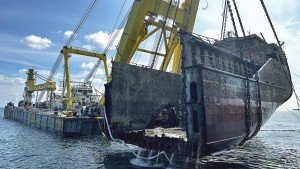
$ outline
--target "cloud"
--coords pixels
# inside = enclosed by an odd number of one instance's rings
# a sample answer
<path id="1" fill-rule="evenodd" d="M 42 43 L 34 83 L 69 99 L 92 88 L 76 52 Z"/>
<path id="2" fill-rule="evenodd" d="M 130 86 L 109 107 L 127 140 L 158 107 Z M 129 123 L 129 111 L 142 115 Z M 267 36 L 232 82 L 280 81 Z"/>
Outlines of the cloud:
<path id="1" fill-rule="evenodd" d="M 207 30 L 203 32 L 202 31 L 202 35 L 210 38 L 219 39 L 220 33 L 220 31 L 216 29 L 209 29 Z"/>
<path id="2" fill-rule="evenodd" d="M 36 55 L 44 55 L 51 56 L 55 55 L 56 57 L 57 53 L 58 52 L 54 52 L 38 51 L 34 51 L 29 49 L 25 50 L 24 50 L 17 48 L 7 48 L 1 47 L 0 50 L 1 53 L 19 54 L 22 53 L 20 54 Z"/>
<path id="3" fill-rule="evenodd" d="M 118 35 L 115 40 L 110 49 L 114 49 L 118 44 L 120 40 L 123 30 L 122 28 L 121 30 L 115 29 L 112 35 L 107 32 L 100 31 L 92 34 L 86 35 L 85 36 L 85 40 L 89 42 L 92 42 L 96 44 L 101 48 L 104 49 L 108 44 L 108 42 L 111 36 L 116 34 L 117 32 L 118 34 Z"/>
<path id="4" fill-rule="evenodd" d="M 96 62 L 89 62 L 87 63 L 83 62 L 80 66 L 80 68 L 85 69 L 77 75 L 75 76 L 77 77 L 81 77 L 86 78 L 88 74 L 89 74 L 91 70 L 94 66 Z M 97 77 L 105 75 L 105 71 L 104 69 L 103 62 L 101 62 L 99 67 L 94 74 L 94 76 L 99 76 Z M 107 62 L 109 63 L 109 59 Z"/>
<path id="5" fill-rule="evenodd" d="M 33 66 L 41 68 L 45 68 L 46 67 L 38 64 L 34 64 L 31 62 L 30 62 L 19 60 L 14 59 L 10 58 L 1 58 L 0 56 L 0 61 L 11 63 L 13 63 L 29 66 Z"/>
<path id="6" fill-rule="evenodd" d="M 86 35 L 85 38 L 88 42 L 91 42 L 95 43 L 101 47 L 101 48 L 105 48 L 108 42 L 110 36 L 111 35 L 106 32 L 105 32 L 100 31 L 89 35 Z"/>
<path id="7" fill-rule="evenodd" d="M 299 35 L 300 35 L 300 30 L 296 33 Z"/>
<path id="8" fill-rule="evenodd" d="M 93 62 L 85 63 L 84 61 L 80 66 L 80 68 L 85 69 L 92 69 L 95 63 Z"/>
<path id="9" fill-rule="evenodd" d="M 4 75 L 0 75 L 0 84 L 14 84 L 12 85 L 19 84 L 24 84 L 26 80 L 27 79 L 24 79 L 20 77 L 9 77 Z"/>
<path id="10" fill-rule="evenodd" d="M 65 37 L 68 38 L 73 34 L 73 31 L 68 31 L 64 32 Z"/>
<path id="11" fill-rule="evenodd" d="M 30 35 L 21 40 L 21 43 L 23 43 L 30 47 L 30 48 L 37 49 L 42 49 L 51 48 L 51 46 L 53 46 L 52 42 L 50 42 L 52 41 L 46 38 L 42 38 L 38 36 L 32 35 Z"/>
<path id="12" fill-rule="evenodd" d="M 36 74 L 38 74 L 44 77 L 49 77 L 47 76 L 51 73 L 49 72 L 51 71 L 43 69 L 39 69 L 34 71 L 38 73 Z M 24 68 L 20 70 L 19 71 L 20 74 L 24 74 L 29 70 Z"/>
<path id="13" fill-rule="evenodd" d="M 19 73 L 22 74 L 26 73 L 28 70 L 29 69 L 24 69 L 26 68 L 19 70 Z"/>
<path id="14" fill-rule="evenodd" d="M 49 76 L 50 72 L 49 70 L 41 69 L 37 70 L 36 69 L 37 74 L 42 76 L 46 78 Z"/>
<path id="15" fill-rule="evenodd" d="M 95 46 L 89 45 L 83 45 L 82 48 L 88 50 L 94 50 L 95 48 Z"/>
<path id="16" fill-rule="evenodd" d="M 22 96 L 24 89 L 25 84 L 13 84 L 15 85 L 10 84 L 6 84 L 0 83 L 1 86 L 0 91 L 1 95 L 0 100 L 0 107 L 4 107 L 9 101 L 11 101 L 15 103 L 16 106 L 18 102 L 18 101 L 22 100 Z"/>

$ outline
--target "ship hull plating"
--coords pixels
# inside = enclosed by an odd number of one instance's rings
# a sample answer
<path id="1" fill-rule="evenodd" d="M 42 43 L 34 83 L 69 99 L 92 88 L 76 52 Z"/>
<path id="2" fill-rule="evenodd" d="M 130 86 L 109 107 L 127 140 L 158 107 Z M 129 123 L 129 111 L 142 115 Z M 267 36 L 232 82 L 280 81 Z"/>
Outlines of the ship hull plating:
<path id="1" fill-rule="evenodd" d="M 284 57 L 280 56 L 275 44 L 268 44 L 254 35 L 246 37 L 246 42 L 252 40 L 255 46 L 245 46 L 245 51 L 229 50 L 224 47 L 220 47 L 221 43 L 216 45 L 204 41 L 190 34 L 181 33 L 182 52 L 182 75 L 177 75 L 132 65 L 120 64 L 113 64 L 112 82 L 106 85 L 106 93 L 105 102 L 110 124 L 115 135 L 129 143 L 135 144 L 146 148 L 197 157 L 206 155 L 242 144 L 249 139 L 253 138 L 280 105 L 290 98 L 292 91 L 289 68 Z M 176 115 L 180 121 L 178 126 L 184 134 L 172 134 L 165 132 L 155 132 L 156 130 L 161 131 L 160 127 L 167 128 L 173 110 L 177 111 Z M 238 55 L 251 49 L 254 51 L 251 56 Z M 163 106 L 169 103 L 173 108 Z"/>
<path id="2" fill-rule="evenodd" d="M 192 104 L 189 109 L 194 109 L 190 112 L 197 109 L 195 104 L 200 104 L 203 109 L 199 111 L 197 116 L 199 122 L 197 127 L 200 129 L 197 130 L 193 124 L 195 116 L 191 113 L 187 113 L 188 125 L 188 139 L 191 140 L 195 139 L 203 145 L 203 155 L 209 154 L 226 149 L 239 144 L 246 137 L 245 112 L 246 88 L 247 79 L 225 72 L 223 72 L 200 65 L 188 68 L 187 71 L 192 74 L 196 73 L 196 76 L 202 76 L 196 79 L 202 79 L 202 81 L 198 87 L 199 92 L 204 94 L 196 101 L 188 101 L 192 98 L 187 98 L 187 105 Z M 275 99 L 283 96 L 281 94 L 286 92 L 286 90 L 266 83 L 260 83 L 260 88 L 264 89 L 262 93 L 266 95 L 271 93 L 274 100 L 267 97 L 263 96 L 261 101 L 262 125 L 268 120 L 280 104 L 280 100 Z M 249 82 L 250 92 L 250 119 L 251 123 L 249 137 L 253 134 L 258 124 L 257 99 L 258 97 L 257 92 L 257 82 L 253 80 Z M 194 79 L 190 75 L 188 83 L 189 83 Z M 197 71 L 192 73 L 190 69 L 194 69 Z M 202 117 L 199 113 L 203 113 Z M 191 90 L 191 87 L 186 89 Z"/>
<path id="3" fill-rule="evenodd" d="M 229 148 L 243 143 L 248 140 L 254 137 L 279 106 L 291 97 L 292 91 L 290 73 L 287 63 L 274 44 L 267 44 L 254 35 L 238 40 L 245 48 L 237 48 L 234 50 L 229 50 L 222 46 L 232 46 L 236 45 L 237 41 L 232 39 L 218 45 L 212 44 L 189 34 L 183 33 L 181 37 L 183 48 L 182 59 L 183 84 L 182 88 L 185 108 L 187 116 L 187 140 L 196 140 L 200 146 L 198 154 L 205 155 Z M 252 40 L 254 43 L 253 47 L 247 43 Z M 250 49 L 256 49 L 251 54 Z"/>

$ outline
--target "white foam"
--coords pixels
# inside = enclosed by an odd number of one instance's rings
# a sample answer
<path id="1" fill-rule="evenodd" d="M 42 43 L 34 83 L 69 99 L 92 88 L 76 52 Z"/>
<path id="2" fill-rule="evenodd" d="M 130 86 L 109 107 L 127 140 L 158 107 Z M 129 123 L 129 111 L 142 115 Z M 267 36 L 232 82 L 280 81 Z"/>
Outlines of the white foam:
<path id="1" fill-rule="evenodd" d="M 143 167 L 151 168 L 164 167 L 164 165 L 162 164 L 154 164 L 148 161 L 137 158 L 133 158 L 135 159 L 131 159 L 130 162 L 131 164 L 136 166 Z"/>

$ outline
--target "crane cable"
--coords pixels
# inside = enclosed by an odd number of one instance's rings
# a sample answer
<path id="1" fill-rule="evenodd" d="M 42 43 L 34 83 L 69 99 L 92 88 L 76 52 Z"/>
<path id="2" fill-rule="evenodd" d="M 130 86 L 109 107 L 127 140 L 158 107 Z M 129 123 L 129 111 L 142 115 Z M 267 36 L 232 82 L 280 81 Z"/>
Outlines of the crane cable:
<path id="1" fill-rule="evenodd" d="M 232 0 L 235 8 L 236 12 L 240 25 L 244 38 L 246 36 L 242 22 L 240 16 L 237 6 L 235 0 Z"/>
<path id="2" fill-rule="evenodd" d="M 297 115 L 292 112 L 294 111 L 289 110 L 286 106 L 282 105 L 285 109 L 295 117 L 299 119 L 300 119 L 300 117 Z"/>
<path id="3" fill-rule="evenodd" d="M 261 3 L 263 8 L 268 20 L 273 32 L 276 39 L 278 45 L 281 49 L 283 51 L 281 46 L 280 43 L 279 39 L 276 32 L 271 20 L 266 8 L 266 7 L 263 0 L 260 0 Z"/>
<path id="4" fill-rule="evenodd" d="M 271 27 L 276 40 L 279 47 L 280 48 L 284 58 L 285 63 L 289 72 L 290 72 L 290 71 L 286 57 L 285 52 L 283 50 L 278 37 L 274 27 L 267 10 L 263 0 L 260 0 L 262 6 L 266 15 L 268 20 Z M 300 112 L 300 100 L 297 94 L 292 81 L 291 76 L 290 77 L 286 71 L 287 70 L 283 68 L 285 75 L 290 84 L 294 94 L 295 94 L 296 99 L 298 108 L 299 110 L 299 114 Z"/>
<path id="5" fill-rule="evenodd" d="M 236 27 L 234 18 L 230 3 L 230 2 L 231 1 L 227 0 L 227 6 L 229 10 L 232 22 L 233 25 L 236 38 L 238 39 L 238 32 Z"/>
<path id="6" fill-rule="evenodd" d="M 226 28 L 226 24 L 228 15 L 226 14 L 228 14 L 227 1 L 228 0 L 225 0 L 224 5 L 223 15 L 222 13 L 223 17 L 222 24 L 221 33 L 220 40 L 224 39 Z"/>
<path id="7" fill-rule="evenodd" d="M 298 77 L 300 77 L 300 75 L 299 75 L 295 73 L 291 72 L 292 74 Z"/>
<path id="8" fill-rule="evenodd" d="M 126 21 L 127 21 L 132 9 L 133 5 L 134 4 L 132 4 L 127 13 L 120 24 L 118 30 L 120 30 L 116 32 L 119 34 L 121 29 L 124 28 Z M 120 57 L 124 64 L 125 63 L 126 63 L 124 58 L 123 57 L 121 52 L 123 51 L 119 51 L 118 47 L 116 47 L 116 51 L 119 55 Z M 117 38 L 114 38 L 114 42 L 115 40 Z M 119 36 L 114 36 L 117 37 Z"/>
<path id="9" fill-rule="evenodd" d="M 118 36 L 120 32 L 120 30 L 123 26 L 127 19 L 128 19 L 129 13 L 131 10 L 131 8 L 130 8 L 120 24 L 116 32 L 117 33 L 113 33 L 110 37 L 107 45 L 104 51 L 104 53 L 108 53 L 107 52 L 110 48 L 114 42 L 115 40 Z M 126 2 L 126 0 L 124 0 L 123 4 L 122 5 L 121 9 L 119 13 L 112 32 L 116 31 L 115 30 L 115 29 L 120 17 Z"/>
<path id="10" fill-rule="evenodd" d="M 133 60 L 132 58 L 132 63 L 136 64 L 138 63 L 140 58 L 142 54 L 142 52 L 138 52 L 140 53 L 135 53 Z M 156 1 L 155 7 L 154 10 L 154 14 L 157 14 L 158 10 L 159 10 L 161 1 Z M 149 38 L 146 39 L 146 40 L 141 43 L 142 48 L 144 49 L 147 44 Z M 151 65 L 150 61 L 151 61 L 153 56 L 151 56 L 149 60 L 148 65 L 149 66 Z M 150 31 L 153 31 L 151 30 L 152 26 L 153 25 L 149 25 L 151 26 L 147 29 Z"/>
<path id="11" fill-rule="evenodd" d="M 170 10 L 172 3 L 173 0 L 170 0 L 166 14 L 165 18 L 164 19 L 163 24 L 159 38 L 158 43 L 156 47 L 155 53 L 152 61 L 151 68 L 152 70 L 156 59 L 157 54 L 160 44 L 162 38 L 163 32 L 165 28 L 167 20 Z"/>
<path id="12" fill-rule="evenodd" d="M 82 26 L 85 22 L 94 8 L 96 4 L 97 4 L 99 0 L 93 0 L 93 1 L 90 5 L 86 12 L 85 12 L 83 17 L 81 19 L 77 25 L 69 38 L 66 43 L 65 46 L 69 46 L 74 39 L 75 35 L 79 32 L 82 27 Z"/>
<path id="13" fill-rule="evenodd" d="M 162 47 L 162 43 L 158 44 L 160 36 L 160 35 L 162 31 L 163 30 L 159 29 L 156 34 L 152 49 L 152 51 L 156 51 L 156 49 L 158 45 L 158 50 L 157 51 L 161 51 Z M 153 62 L 154 62 L 153 65 L 154 69 L 157 65 L 158 60 L 159 59 L 155 58 L 154 54 L 152 55 L 151 56 L 148 62 L 148 66 L 151 67 L 152 63 Z M 157 45 L 155 45 L 156 43 Z"/>
<path id="14" fill-rule="evenodd" d="M 161 2 L 162 1 L 156 1 L 155 7 L 154 10 L 154 14 L 157 14 L 158 11 L 161 5 L 160 6 Z M 136 64 L 138 63 L 140 58 L 142 54 L 142 52 L 139 52 L 133 59 L 133 63 L 137 63 Z M 144 43 L 140 45 L 144 46 L 141 48 L 145 48 L 145 46 L 146 46 L 149 39 L 148 37 L 146 40 L 141 43 Z M 151 57 L 148 64 L 149 67 L 151 65 L 150 61 L 153 59 Z M 149 25 L 151 26 L 147 29 L 150 31 L 153 31 L 151 30 L 152 26 L 153 25 Z"/>
<path id="15" fill-rule="evenodd" d="M 113 28 L 113 32 L 110 37 L 108 43 L 103 52 L 103 55 L 107 55 L 106 54 L 113 44 L 119 35 L 121 31 L 121 30 L 124 26 L 127 19 L 128 19 L 131 8 L 128 10 L 125 16 L 118 27 L 116 31 L 114 31 L 121 14 L 123 10 L 126 0 L 124 0 L 124 2 L 120 11 L 116 22 Z M 91 69 L 89 73 L 84 80 L 85 82 L 89 81 L 91 77 L 95 74 L 96 71 L 99 67 L 101 63 L 101 61 L 99 58 L 96 63 L 94 65 L 92 69 Z"/>
<path id="16" fill-rule="evenodd" d="M 158 30 L 156 34 L 154 42 L 152 47 L 152 51 L 155 51 L 156 49 L 156 45 L 154 44 L 158 44 L 159 39 L 161 30 Z M 153 61 L 154 63 L 153 67 L 156 67 L 157 63 L 157 59 L 154 59 L 154 55 L 155 54 L 151 55 L 149 61 L 148 60 L 148 65 L 150 68 Z M 154 10 L 154 14 L 155 12 L 156 16 L 160 8 L 160 4 L 161 2 L 160 0 L 158 4 L 158 1 L 156 1 L 155 9 Z M 161 46 L 162 47 L 160 43 L 159 48 L 159 50 L 161 50 Z M 165 5 L 164 11 L 168 10 L 165 8 L 167 8 Z"/>
<path id="17" fill-rule="evenodd" d="M 64 46 L 69 46 L 74 39 L 76 34 L 79 32 L 85 22 L 99 0 L 93 0 L 93 1 L 88 8 L 79 22 L 70 36 Z M 62 53 L 61 55 L 60 53 L 59 56 L 55 63 L 54 67 L 52 69 L 48 78 L 48 80 L 52 80 L 60 64 L 63 57 Z"/>
<path id="18" fill-rule="evenodd" d="M 175 26 L 175 20 L 176 20 L 179 7 L 180 0 L 178 0 L 176 4 L 176 9 L 175 14 L 173 20 L 172 27 L 170 33 L 171 35 L 173 31 Z M 170 41 L 169 42 L 170 44 Z M 169 45 L 169 44 L 168 43 L 168 45 Z"/>
<path id="19" fill-rule="evenodd" d="M 42 80 L 44 81 L 48 81 L 49 80 L 45 77 L 43 77 L 43 76 L 36 73 L 35 72 L 36 77 L 37 77 Z"/>
<path id="20" fill-rule="evenodd" d="M 75 36 L 80 30 L 82 26 L 85 22 L 99 0 L 93 0 L 92 2 L 77 25 L 65 44 L 65 46 L 69 46 L 71 42 L 72 42 L 75 37 Z M 52 80 L 54 77 L 63 58 L 63 54 L 61 53 L 60 53 L 57 58 L 53 67 L 52 68 L 50 73 L 48 77 L 48 80 Z M 38 101 L 41 101 L 43 98 L 45 94 L 45 90 L 44 92 L 43 90 L 39 96 Z"/>
<path id="21" fill-rule="evenodd" d="M 174 29 L 175 25 L 175 19 L 176 21 L 178 11 L 180 0 L 178 0 L 176 3 L 176 9 L 175 14 L 173 20 L 172 27 L 170 31 L 170 37 Z M 166 61 L 166 56 L 163 60 L 162 66 L 163 65 L 164 65 Z M 170 39 L 167 45 L 168 47 L 171 41 L 171 39 Z M 173 36 L 173 39 L 175 39 L 177 35 L 176 33 L 174 38 Z M 168 52 L 167 50 L 166 53 Z"/>

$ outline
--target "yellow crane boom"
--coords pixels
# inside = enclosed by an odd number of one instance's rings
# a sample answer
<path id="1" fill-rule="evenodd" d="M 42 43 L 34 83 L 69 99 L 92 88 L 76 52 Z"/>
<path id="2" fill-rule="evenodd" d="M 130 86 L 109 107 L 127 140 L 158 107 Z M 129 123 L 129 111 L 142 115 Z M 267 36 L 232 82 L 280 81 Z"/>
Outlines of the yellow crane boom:
<path id="1" fill-rule="evenodd" d="M 109 76 L 108 73 L 107 63 L 106 62 L 107 60 L 105 55 L 100 53 L 89 51 L 81 49 L 64 46 L 62 50 L 62 52 L 64 56 L 64 64 L 66 80 L 67 93 L 66 104 L 67 102 L 67 106 L 70 110 L 72 107 L 72 97 L 70 80 L 69 65 L 69 54 L 75 54 L 92 57 L 100 59 L 102 61 L 103 61 L 105 72 L 105 73 L 107 80 Z"/>
<path id="2" fill-rule="evenodd" d="M 194 25 L 199 3 L 200 0 L 186 0 L 182 3 L 181 7 L 176 6 L 176 3 L 168 2 L 164 0 L 136 0 L 133 4 L 129 17 L 123 32 L 115 59 L 116 62 L 126 63 L 130 63 L 133 56 L 136 51 L 139 51 L 152 54 L 156 51 L 151 51 L 144 49 L 139 48 L 139 45 L 153 34 L 164 27 L 163 35 L 165 46 L 165 54 L 158 53 L 156 54 L 164 57 L 160 70 L 166 71 L 170 61 L 174 52 L 174 59 L 172 69 L 172 73 L 180 73 L 180 70 L 178 68 L 180 61 L 180 41 L 178 33 L 178 29 L 182 29 L 188 32 L 192 32 Z M 174 20 L 175 28 L 168 26 L 164 26 L 165 23 L 161 23 L 153 19 L 158 16 L 163 16 L 168 18 L 166 19 Z M 156 27 L 153 31 L 149 32 L 147 30 L 150 25 Z M 168 14 L 166 14 L 166 9 L 170 8 Z M 167 31 L 171 32 L 168 38 L 167 35 Z"/>
<path id="3" fill-rule="evenodd" d="M 44 91 L 42 90 L 51 91 L 55 91 L 56 89 L 56 82 L 51 80 L 50 80 L 46 82 L 41 84 L 35 85 L 35 76 L 34 78 L 35 74 L 34 69 L 29 69 L 27 73 L 27 81 L 25 82 L 27 87 L 28 87 L 28 88 L 27 92 L 29 93 L 33 93 L 35 91 Z"/>
<path id="4" fill-rule="evenodd" d="M 171 1 L 161 0 L 134 0 L 131 10 L 120 41 L 114 61 L 129 64 L 136 51 L 145 52 L 143 53 L 153 54 L 164 57 L 163 61 L 159 69 L 165 72 L 173 55 L 173 60 L 172 73 L 181 73 L 180 66 L 180 59 L 181 51 L 180 38 L 178 30 L 182 29 L 188 32 L 192 32 L 200 0 L 185 0 L 180 7 Z M 68 109 L 72 108 L 71 89 L 70 82 L 69 65 L 68 61 L 70 53 L 98 58 L 103 61 L 105 70 L 106 77 L 109 77 L 106 61 L 106 56 L 103 54 L 73 48 L 65 46 L 62 51 L 64 56 L 67 93 L 67 98 L 66 100 Z M 139 48 L 140 44 L 161 29 L 166 53 L 160 53 L 141 48 Z M 158 17 L 164 17 L 166 21 L 162 22 L 157 20 Z M 174 24 L 172 25 L 167 25 L 166 20 L 172 20 Z M 152 31 L 148 32 L 148 26 L 152 26 L 156 27 Z"/>
<path id="5" fill-rule="evenodd" d="M 180 73 L 180 51 L 181 51 L 179 35 L 177 33 L 178 29 L 182 29 L 188 32 L 192 32 L 194 25 L 198 7 L 199 3 L 199 0 L 185 0 L 179 8 L 176 1 L 168 2 L 165 0 L 138 0 L 134 2 L 131 10 L 122 36 L 120 42 L 117 53 L 115 59 L 116 62 L 129 63 L 136 51 L 142 52 L 159 56 L 164 57 L 160 70 L 166 71 L 171 59 L 172 55 L 175 57 L 173 57 L 172 72 L 175 73 Z M 141 48 L 139 46 L 142 42 L 147 40 L 151 36 L 161 29 L 163 29 L 163 41 L 165 45 L 165 49 L 166 53 L 162 53 Z M 164 16 L 168 19 L 173 21 L 175 24 L 171 26 L 164 26 L 165 23 L 154 21 L 153 18 L 158 16 Z M 86 79 L 90 78 L 98 67 L 101 62 L 98 61 L 90 72 Z M 153 31 L 148 32 L 148 27 L 152 25 L 156 28 L 152 30 Z M 169 13 L 165 10 L 169 7 Z M 167 32 L 171 32 L 169 36 L 167 36 Z"/>

